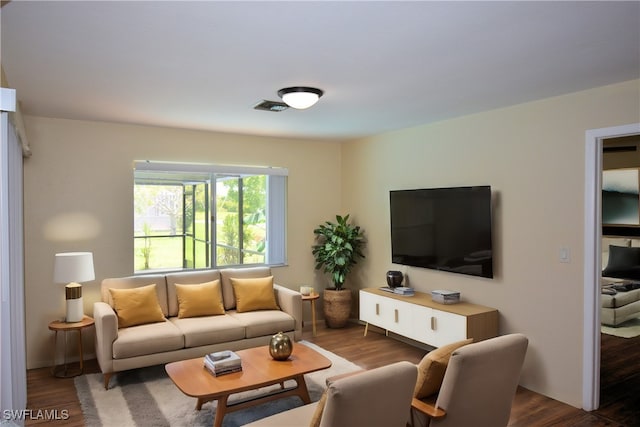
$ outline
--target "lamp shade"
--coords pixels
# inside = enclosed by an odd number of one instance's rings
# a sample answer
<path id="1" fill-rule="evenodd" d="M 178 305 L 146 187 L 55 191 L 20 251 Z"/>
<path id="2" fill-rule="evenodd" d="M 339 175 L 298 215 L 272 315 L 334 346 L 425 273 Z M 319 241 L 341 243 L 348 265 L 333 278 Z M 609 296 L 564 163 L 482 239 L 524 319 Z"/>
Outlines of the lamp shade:
<path id="1" fill-rule="evenodd" d="M 323 94 L 322 90 L 316 88 L 306 87 L 290 87 L 279 90 L 278 94 L 286 104 L 295 109 L 305 109 L 310 107 L 317 103 L 319 99 Z"/>
<path id="2" fill-rule="evenodd" d="M 95 280 L 93 260 L 93 254 L 90 252 L 69 252 L 67 253 L 59 253 L 55 255 L 54 274 L 54 282 L 59 284 L 64 283 L 76 282 L 80 283 Z"/>

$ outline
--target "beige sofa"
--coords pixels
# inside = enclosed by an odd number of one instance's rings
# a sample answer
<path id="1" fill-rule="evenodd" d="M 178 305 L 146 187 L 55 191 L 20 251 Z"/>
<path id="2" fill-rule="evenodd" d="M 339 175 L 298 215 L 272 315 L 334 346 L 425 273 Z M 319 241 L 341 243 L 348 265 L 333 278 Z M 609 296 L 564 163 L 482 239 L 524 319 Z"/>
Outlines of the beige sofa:
<path id="1" fill-rule="evenodd" d="M 236 308 L 236 301 L 231 279 L 264 278 L 272 275 L 269 267 L 253 267 L 255 268 L 208 270 L 157 274 L 105 279 L 101 285 L 102 301 L 94 303 L 94 314 L 96 337 L 96 355 L 107 389 L 112 375 L 121 371 L 198 357 L 214 351 L 243 349 L 267 344 L 273 334 L 282 331 L 296 341 L 302 337 L 302 303 L 300 293 L 273 283 L 273 290 L 279 310 L 272 309 L 239 312 Z M 153 284 L 162 313 L 160 321 L 120 328 L 110 289 L 133 289 Z M 175 284 L 188 285 L 209 282 L 219 280 L 222 292 L 223 314 L 182 318 L 178 317 L 179 304 Z"/>
<path id="2" fill-rule="evenodd" d="M 602 246 L 602 267 L 603 271 L 601 299 L 601 323 L 605 325 L 617 326 L 629 320 L 640 317 L 640 288 L 633 289 L 634 285 L 630 284 L 629 280 L 636 282 L 640 281 L 640 265 L 626 265 L 633 256 L 640 254 L 640 238 L 603 237 Z M 615 274 L 618 269 L 622 274 Z M 620 251 L 619 247 L 626 248 Z"/>

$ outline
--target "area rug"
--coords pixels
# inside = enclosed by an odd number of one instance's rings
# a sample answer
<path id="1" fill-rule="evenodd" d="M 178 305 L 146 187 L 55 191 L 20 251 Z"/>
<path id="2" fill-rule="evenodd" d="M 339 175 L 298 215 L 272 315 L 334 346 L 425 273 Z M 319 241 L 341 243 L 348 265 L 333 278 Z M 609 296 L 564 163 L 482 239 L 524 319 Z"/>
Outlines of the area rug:
<path id="1" fill-rule="evenodd" d="M 613 327 L 601 325 L 601 332 L 606 334 L 624 338 L 632 338 L 640 336 L 640 318 L 636 318 L 625 322 L 617 327 Z"/>
<path id="2" fill-rule="evenodd" d="M 163 365 L 122 372 L 112 377 L 109 390 L 104 390 L 103 374 L 89 374 L 75 378 L 75 386 L 82 409 L 86 426 L 90 427 L 169 426 L 213 426 L 217 401 L 205 403 L 200 411 L 195 410 L 196 399 L 184 395 L 167 376 Z M 309 346 L 331 360 L 332 366 L 328 369 L 305 375 L 311 401 L 318 401 L 325 387 L 325 380 L 329 377 L 361 369 L 358 365 L 306 341 L 301 341 L 295 344 Z M 299 406 L 303 404 L 298 397 L 288 397 L 227 414 L 224 419 L 223 427 L 234 427 L 243 425 L 261 418 Z M 229 401 L 245 398 L 277 388 L 278 385 L 257 390 L 240 393 L 232 396 Z"/>

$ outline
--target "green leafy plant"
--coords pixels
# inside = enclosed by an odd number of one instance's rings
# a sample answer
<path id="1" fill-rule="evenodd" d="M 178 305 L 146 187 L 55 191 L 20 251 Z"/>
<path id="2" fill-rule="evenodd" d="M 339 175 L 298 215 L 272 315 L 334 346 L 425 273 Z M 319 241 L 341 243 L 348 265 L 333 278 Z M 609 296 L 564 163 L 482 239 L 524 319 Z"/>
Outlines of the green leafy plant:
<path id="1" fill-rule="evenodd" d="M 324 272 L 330 274 L 336 290 L 342 289 L 347 275 L 360 258 L 364 258 L 362 251 L 365 245 L 363 232 L 359 226 L 348 223 L 349 215 L 344 216 L 336 215 L 336 223 L 327 221 L 314 230 L 317 244 L 312 247 L 312 252 L 316 261 L 315 270 L 324 269 Z"/>

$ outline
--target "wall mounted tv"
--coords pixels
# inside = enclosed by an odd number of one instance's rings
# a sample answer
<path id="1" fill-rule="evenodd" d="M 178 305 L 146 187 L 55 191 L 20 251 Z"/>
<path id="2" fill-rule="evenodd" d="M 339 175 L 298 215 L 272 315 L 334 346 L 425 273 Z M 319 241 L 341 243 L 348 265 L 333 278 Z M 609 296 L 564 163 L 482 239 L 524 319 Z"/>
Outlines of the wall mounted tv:
<path id="1" fill-rule="evenodd" d="M 392 263 L 452 272 L 489 278 L 493 277 L 491 186 L 473 186 L 467 187 L 404 190 L 390 191 L 391 235 Z"/>

